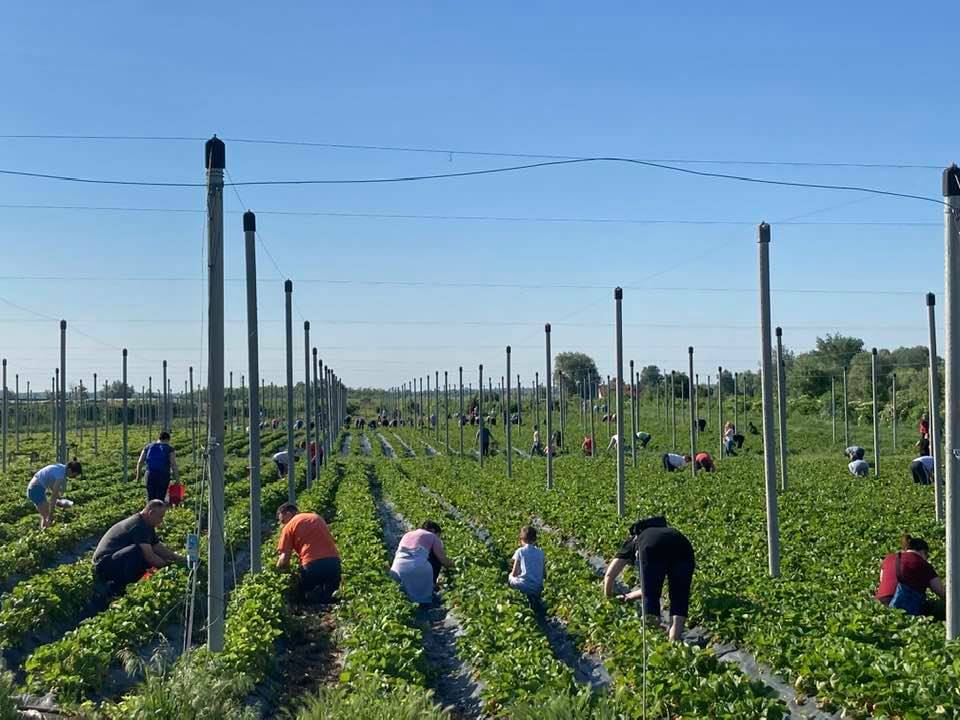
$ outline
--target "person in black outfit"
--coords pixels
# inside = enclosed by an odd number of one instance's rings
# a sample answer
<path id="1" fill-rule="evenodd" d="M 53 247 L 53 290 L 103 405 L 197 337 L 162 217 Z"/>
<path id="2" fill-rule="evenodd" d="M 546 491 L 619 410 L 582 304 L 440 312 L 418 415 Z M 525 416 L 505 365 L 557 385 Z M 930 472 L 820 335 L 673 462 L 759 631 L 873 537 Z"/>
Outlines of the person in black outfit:
<path id="1" fill-rule="evenodd" d="M 694 552 L 691 543 L 681 532 L 668 526 L 665 517 L 659 516 L 639 521 L 630 527 L 630 535 L 623 544 L 606 570 L 603 587 L 607 598 L 615 595 L 615 582 L 628 564 L 636 563 L 641 579 L 641 589 L 616 596 L 622 603 L 642 598 L 644 614 L 659 620 L 661 607 L 661 595 L 665 579 L 669 584 L 671 623 L 669 631 L 670 641 L 677 641 L 681 639 L 688 611 L 690 592 L 695 565 Z"/>
<path id="2" fill-rule="evenodd" d="M 476 438 L 480 446 L 480 449 L 483 456 L 488 456 L 490 453 L 491 433 L 487 426 L 485 426 L 476 432 Z"/>
<path id="3" fill-rule="evenodd" d="M 149 567 L 159 568 L 172 563 L 182 563 L 186 560 L 170 550 L 159 541 L 156 530 L 162 523 L 167 506 L 163 501 L 154 499 L 149 501 L 142 511 L 115 524 L 101 538 L 93 554 L 93 565 L 96 576 L 106 582 L 113 595 L 120 595 L 127 585 L 140 579 Z"/>

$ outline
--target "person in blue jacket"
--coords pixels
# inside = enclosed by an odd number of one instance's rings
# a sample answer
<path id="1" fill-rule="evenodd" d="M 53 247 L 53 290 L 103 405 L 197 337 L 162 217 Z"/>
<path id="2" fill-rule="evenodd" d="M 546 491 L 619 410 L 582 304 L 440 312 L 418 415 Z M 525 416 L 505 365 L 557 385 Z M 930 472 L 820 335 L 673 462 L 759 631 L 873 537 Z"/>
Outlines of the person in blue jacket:
<path id="1" fill-rule="evenodd" d="M 179 481 L 179 472 L 174 448 L 170 444 L 170 433 L 163 429 L 158 436 L 158 440 L 145 446 L 138 458 L 135 477 L 139 478 L 142 465 L 146 463 L 146 477 L 147 501 L 154 500 L 165 500 L 171 479 Z"/>

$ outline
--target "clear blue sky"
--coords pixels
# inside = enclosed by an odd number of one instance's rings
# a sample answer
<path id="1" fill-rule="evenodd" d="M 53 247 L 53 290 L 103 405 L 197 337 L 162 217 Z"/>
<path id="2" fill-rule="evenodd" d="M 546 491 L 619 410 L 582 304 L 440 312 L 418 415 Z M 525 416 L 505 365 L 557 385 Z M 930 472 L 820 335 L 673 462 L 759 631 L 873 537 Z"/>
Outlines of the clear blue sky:
<path id="1" fill-rule="evenodd" d="M 959 4 L 900 5 L 889 3 L 740 3 L 721 9 L 708 2 L 667 9 L 648 4 L 516 3 L 235 3 L 59 3 L 9 4 L 0 27 L 0 134 L 74 134 L 257 138 L 517 153 L 627 156 L 647 159 L 891 163 L 942 166 L 957 159 L 958 96 L 947 80 L 955 64 Z M 613 372 L 613 286 L 624 285 L 627 359 L 682 369 L 688 344 L 697 346 L 697 372 L 755 367 L 759 356 L 755 228 L 760 219 L 773 223 L 774 322 L 783 326 L 787 346 L 803 351 L 825 332 L 843 331 L 882 347 L 925 342 L 924 291 L 943 289 L 942 209 L 933 204 L 836 192 L 768 187 L 673 174 L 639 166 L 595 165 L 404 185 L 253 187 L 226 194 L 226 274 L 240 280 L 244 272 L 240 210 L 250 207 L 279 272 L 260 247 L 261 368 L 268 381 L 283 374 L 283 277 L 295 280 L 296 376 L 302 375 L 302 319 L 311 319 L 319 352 L 350 384 L 388 386 L 425 373 L 465 365 L 472 380 L 480 361 L 499 378 L 508 342 L 525 383 L 543 366 L 542 323 L 553 321 L 555 350 L 579 349 L 594 355 L 603 373 Z M 57 358 L 58 325 L 35 314 L 66 319 L 87 337 L 70 332 L 69 378 L 118 377 L 121 345 L 130 347 L 130 381 L 139 386 L 168 359 L 175 388 L 182 387 L 187 365 L 202 366 L 204 190 L 80 185 L 0 176 L 0 297 L 32 312 L 0 303 L 0 352 L 24 381 L 46 386 Z M 109 178 L 203 181 L 202 143 L 0 139 L 0 168 Z M 518 158 L 256 145 L 227 141 L 227 168 L 233 179 L 359 178 L 470 170 L 515 164 Z M 940 170 L 685 163 L 685 167 L 802 181 L 868 185 L 908 193 L 939 196 Z M 227 368 L 246 373 L 244 288 L 242 282 L 227 282 Z M 337 213 L 627 220 L 709 221 L 714 224 L 348 217 Z M 176 213 L 9 207 L 17 205 L 180 209 Z M 784 293 L 798 289 L 906 291 L 914 295 Z M 449 287 L 457 283 L 524 285 L 504 288 Z M 419 286 L 370 285 L 369 281 L 423 281 Z M 310 211 L 316 215 L 269 215 L 277 210 Z"/>

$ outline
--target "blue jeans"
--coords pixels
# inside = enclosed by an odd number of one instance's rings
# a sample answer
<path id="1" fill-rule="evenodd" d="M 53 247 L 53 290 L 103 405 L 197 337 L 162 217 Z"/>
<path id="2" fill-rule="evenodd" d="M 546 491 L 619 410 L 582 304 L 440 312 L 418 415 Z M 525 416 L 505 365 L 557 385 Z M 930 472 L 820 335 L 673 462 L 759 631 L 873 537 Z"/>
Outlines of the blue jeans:
<path id="1" fill-rule="evenodd" d="M 332 599 L 333 594 L 339 587 L 341 583 L 341 561 L 339 557 L 331 557 L 315 560 L 301 567 L 299 590 L 305 596 L 310 593 L 316 591 L 316 601 L 322 603 L 329 603 Z"/>

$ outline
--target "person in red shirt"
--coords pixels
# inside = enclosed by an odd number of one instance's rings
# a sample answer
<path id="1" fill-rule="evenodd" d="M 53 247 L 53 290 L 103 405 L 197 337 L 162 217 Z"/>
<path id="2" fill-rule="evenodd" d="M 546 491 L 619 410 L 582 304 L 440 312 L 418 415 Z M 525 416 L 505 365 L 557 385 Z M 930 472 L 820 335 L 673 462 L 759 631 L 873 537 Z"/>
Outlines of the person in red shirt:
<path id="1" fill-rule="evenodd" d="M 585 456 L 593 456 L 593 439 L 589 436 L 585 436 L 581 447 L 582 451 Z"/>
<path id="2" fill-rule="evenodd" d="M 922 538 L 914 538 L 907 534 L 901 540 L 901 552 L 888 554 L 882 563 L 878 588 L 874 598 L 885 605 L 889 605 L 896 591 L 897 585 L 901 583 L 920 593 L 924 593 L 929 587 L 942 601 L 945 597 L 944 586 L 936 571 L 928 561 L 929 546 Z M 944 620 L 944 609 L 942 605 L 926 600 L 921 614 Z M 896 568 L 898 555 L 900 560 L 900 570 L 898 579 Z"/>
<path id="3" fill-rule="evenodd" d="M 332 601 L 333 593 L 339 588 L 341 581 L 341 562 L 336 544 L 324 519 L 315 513 L 300 513 L 294 503 L 284 503 L 278 510 L 277 517 L 282 529 L 278 545 L 279 556 L 277 562 L 277 568 L 289 567 L 292 553 L 296 553 L 300 562 L 300 577 L 299 590 L 302 598 L 307 599 L 312 592 L 317 602 L 328 603 Z"/>
<path id="4" fill-rule="evenodd" d="M 923 413 L 919 422 L 918 426 L 918 430 L 921 438 L 927 438 L 929 434 L 929 418 L 927 413 Z"/>
<path id="5" fill-rule="evenodd" d="M 698 452 L 695 457 L 695 466 L 697 470 L 704 470 L 708 472 L 714 472 L 716 468 L 714 463 L 710 454 L 706 452 Z"/>

